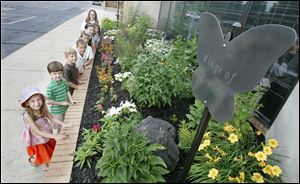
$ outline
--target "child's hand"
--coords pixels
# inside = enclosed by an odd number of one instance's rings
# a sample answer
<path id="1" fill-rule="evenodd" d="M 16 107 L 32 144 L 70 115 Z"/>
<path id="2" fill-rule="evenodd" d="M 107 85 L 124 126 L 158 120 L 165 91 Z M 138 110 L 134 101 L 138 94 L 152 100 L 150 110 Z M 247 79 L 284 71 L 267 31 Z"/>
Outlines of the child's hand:
<path id="1" fill-rule="evenodd" d="M 61 105 L 65 106 L 69 106 L 71 104 L 68 102 L 62 102 L 63 104 Z"/>
<path id="2" fill-rule="evenodd" d="M 69 136 L 64 132 L 63 132 L 60 134 L 55 135 L 55 139 L 59 140 L 64 139 L 65 139 Z"/>
<path id="3" fill-rule="evenodd" d="M 79 85 L 78 84 L 76 89 L 82 89 L 84 88 Z"/>
<path id="4" fill-rule="evenodd" d="M 68 128 L 72 126 L 72 123 L 70 122 L 64 122 L 63 126 L 61 127 L 64 128 Z"/>
<path id="5" fill-rule="evenodd" d="M 71 102 L 72 105 L 78 104 L 78 102 L 73 100 Z"/>
<path id="6" fill-rule="evenodd" d="M 85 84 L 87 82 L 83 81 L 79 81 L 79 84 Z"/>

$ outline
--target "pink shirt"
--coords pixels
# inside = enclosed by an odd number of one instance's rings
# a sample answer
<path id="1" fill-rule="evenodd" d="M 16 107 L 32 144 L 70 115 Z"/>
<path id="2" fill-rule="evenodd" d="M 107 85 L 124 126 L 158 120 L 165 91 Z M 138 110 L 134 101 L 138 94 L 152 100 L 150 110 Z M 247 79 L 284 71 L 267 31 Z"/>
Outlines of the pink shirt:
<path id="1" fill-rule="evenodd" d="M 23 115 L 23 121 L 25 125 L 25 127 L 22 134 L 22 139 L 25 143 L 27 147 L 39 144 L 43 144 L 47 143 L 50 139 L 51 138 L 47 138 L 34 134 L 29 127 L 24 117 L 25 112 Z M 37 126 L 40 130 L 44 132 L 51 133 L 52 135 L 52 128 L 49 122 L 47 117 L 45 116 L 46 117 L 41 117 L 36 120 L 35 122 Z"/>

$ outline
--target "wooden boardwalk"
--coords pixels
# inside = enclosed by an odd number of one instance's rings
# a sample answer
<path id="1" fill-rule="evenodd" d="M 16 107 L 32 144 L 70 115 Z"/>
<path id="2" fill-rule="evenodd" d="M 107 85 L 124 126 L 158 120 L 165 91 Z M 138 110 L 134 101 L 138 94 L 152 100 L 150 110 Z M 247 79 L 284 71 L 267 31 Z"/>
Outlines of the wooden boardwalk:
<path id="1" fill-rule="evenodd" d="M 74 90 L 73 97 L 74 101 L 78 101 L 78 105 L 69 106 L 69 107 L 66 113 L 65 120 L 67 122 L 71 122 L 73 127 L 67 128 L 66 132 L 70 136 L 66 139 L 62 140 L 58 140 L 50 162 L 49 170 L 46 172 L 46 176 L 44 180 L 45 183 L 69 183 L 73 165 L 73 158 L 74 158 L 73 154 L 76 148 L 77 141 L 79 132 L 82 115 L 88 86 L 92 67 L 90 69 L 86 70 L 83 75 L 83 79 L 87 82 L 83 85 L 81 85 L 82 89 Z M 93 66 L 92 62 L 89 66 Z"/>

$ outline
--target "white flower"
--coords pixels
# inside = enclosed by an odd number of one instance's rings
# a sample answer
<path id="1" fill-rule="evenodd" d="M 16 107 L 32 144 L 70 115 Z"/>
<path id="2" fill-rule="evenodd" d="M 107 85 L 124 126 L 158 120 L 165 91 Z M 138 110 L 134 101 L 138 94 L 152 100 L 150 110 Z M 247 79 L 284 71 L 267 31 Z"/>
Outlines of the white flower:
<path id="1" fill-rule="evenodd" d="M 116 108 L 117 107 L 113 107 L 108 110 L 106 115 L 104 117 L 112 116 L 117 115 L 125 108 L 128 108 L 130 112 L 137 112 L 136 107 L 137 106 L 133 103 L 131 102 L 133 101 L 128 102 L 126 99 L 125 104 L 123 100 L 120 104 L 120 107 Z"/>

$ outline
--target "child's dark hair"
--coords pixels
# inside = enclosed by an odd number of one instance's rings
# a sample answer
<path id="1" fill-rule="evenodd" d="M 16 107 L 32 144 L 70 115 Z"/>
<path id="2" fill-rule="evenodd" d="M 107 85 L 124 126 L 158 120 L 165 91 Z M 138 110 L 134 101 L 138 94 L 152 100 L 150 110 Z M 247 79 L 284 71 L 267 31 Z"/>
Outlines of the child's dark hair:
<path id="1" fill-rule="evenodd" d="M 57 61 L 52 61 L 54 62 L 50 62 L 47 67 L 48 72 L 50 73 L 55 72 L 64 71 L 63 65 L 59 62 Z"/>
<path id="2" fill-rule="evenodd" d="M 82 39 L 78 39 L 76 42 L 76 46 L 77 48 L 79 44 L 87 46 L 86 45 L 86 44 Z"/>
<path id="3" fill-rule="evenodd" d="M 82 32 L 80 36 L 81 39 L 84 35 L 85 36 L 89 38 L 90 37 L 87 33 L 83 32 Z"/>
<path id="4" fill-rule="evenodd" d="M 85 25 L 85 29 L 87 29 L 89 27 L 93 27 L 94 28 L 95 27 L 93 23 L 88 23 Z"/>

